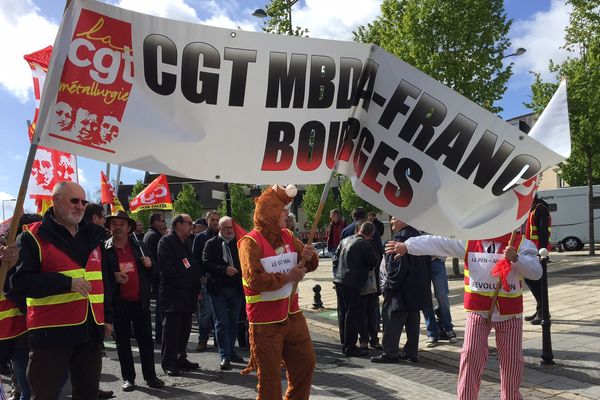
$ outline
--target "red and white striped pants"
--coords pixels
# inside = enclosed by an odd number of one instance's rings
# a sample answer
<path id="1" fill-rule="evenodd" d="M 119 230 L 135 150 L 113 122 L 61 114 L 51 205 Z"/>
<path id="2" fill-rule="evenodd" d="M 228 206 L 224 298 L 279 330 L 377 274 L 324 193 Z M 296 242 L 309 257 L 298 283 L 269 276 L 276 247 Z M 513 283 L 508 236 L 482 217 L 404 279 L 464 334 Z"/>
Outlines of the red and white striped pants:
<path id="1" fill-rule="evenodd" d="M 468 311 L 466 318 L 464 340 L 461 356 L 457 392 L 459 400 L 477 400 L 482 376 L 488 357 L 488 337 L 492 327 L 496 333 L 496 344 L 500 369 L 501 391 L 501 400 L 523 400 L 519 389 L 523 376 L 524 361 L 522 350 L 522 335 L 523 321 L 520 316 L 503 321 L 493 321 L 489 324 L 484 316 Z"/>

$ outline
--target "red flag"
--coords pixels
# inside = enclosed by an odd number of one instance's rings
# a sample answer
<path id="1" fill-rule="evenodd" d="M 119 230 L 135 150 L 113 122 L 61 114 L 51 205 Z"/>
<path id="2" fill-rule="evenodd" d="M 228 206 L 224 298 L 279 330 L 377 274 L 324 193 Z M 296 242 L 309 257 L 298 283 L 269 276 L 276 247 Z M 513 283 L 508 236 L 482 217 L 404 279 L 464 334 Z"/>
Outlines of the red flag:
<path id="1" fill-rule="evenodd" d="M 173 206 L 170 192 L 166 176 L 161 174 L 141 192 L 129 202 L 130 212 L 135 213 L 142 210 L 155 209 L 163 209 L 172 210 Z"/>
<path id="2" fill-rule="evenodd" d="M 248 232 L 242 227 L 234 220 L 232 220 L 235 237 L 236 241 L 238 241 L 245 236 Z"/>
<path id="3" fill-rule="evenodd" d="M 55 184 L 61 181 L 73 181 L 76 177 L 76 160 L 74 155 L 41 146 L 39 146 L 37 150 L 35 159 L 32 168 L 31 177 L 28 189 L 31 198 L 35 198 L 40 206 L 43 202 L 49 204 L 52 191 Z M 39 104 L 43 87 L 47 72 L 52 50 L 52 45 L 45 48 L 24 56 L 32 71 L 34 92 L 36 104 L 36 108 L 33 121 L 30 126 L 28 132 L 30 141 L 32 140 L 37 122 L 39 111 Z M 70 121 L 73 115 L 67 110 L 57 110 L 57 118 L 61 118 L 65 121 Z M 43 207 L 38 207 L 39 211 L 43 211 Z"/>
<path id="4" fill-rule="evenodd" d="M 115 192 L 112 186 L 109 182 L 103 171 L 101 171 L 101 204 L 109 204 L 111 207 L 111 214 L 115 214 L 118 211 L 124 211 L 123 207 L 115 193 Z"/>

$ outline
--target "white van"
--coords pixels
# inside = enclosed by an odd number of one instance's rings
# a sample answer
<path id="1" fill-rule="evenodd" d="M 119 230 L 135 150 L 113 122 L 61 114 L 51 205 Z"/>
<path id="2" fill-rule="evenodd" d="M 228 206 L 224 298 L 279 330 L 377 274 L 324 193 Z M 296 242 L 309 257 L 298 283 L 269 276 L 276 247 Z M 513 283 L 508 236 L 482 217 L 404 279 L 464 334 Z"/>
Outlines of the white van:
<path id="1" fill-rule="evenodd" d="M 537 193 L 540 198 L 546 201 L 549 205 L 552 221 L 550 242 L 556 246 L 561 245 L 567 251 L 581 250 L 585 244 L 589 244 L 588 186 L 582 186 L 580 187 L 568 187 L 556 189 L 539 191 Z M 594 229 L 595 243 L 600 243 L 600 211 L 596 211 L 594 215 Z M 600 200 L 600 185 L 593 186 L 593 195 L 596 201 Z M 599 204 L 594 208 L 600 208 Z"/>

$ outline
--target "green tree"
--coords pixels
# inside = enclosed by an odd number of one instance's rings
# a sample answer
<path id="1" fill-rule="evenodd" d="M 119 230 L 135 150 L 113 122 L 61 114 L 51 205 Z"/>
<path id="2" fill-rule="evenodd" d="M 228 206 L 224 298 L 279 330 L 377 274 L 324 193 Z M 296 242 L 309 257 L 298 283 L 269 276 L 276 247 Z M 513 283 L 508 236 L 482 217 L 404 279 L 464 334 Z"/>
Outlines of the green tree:
<path id="1" fill-rule="evenodd" d="M 245 193 L 247 185 L 237 184 L 231 184 L 230 182 L 229 187 L 231 202 L 232 213 L 231 217 L 246 230 L 250 230 L 253 226 L 254 202 Z M 221 216 L 227 215 L 226 207 L 226 203 L 224 200 L 220 205 L 218 210 Z"/>
<path id="2" fill-rule="evenodd" d="M 351 221 L 351 216 L 352 210 L 358 207 L 363 207 L 366 213 L 373 211 L 379 214 L 380 210 L 366 201 L 359 197 L 355 192 L 352 186 L 351 180 L 346 178 L 341 181 L 340 191 L 342 200 L 343 215 L 348 216 L 347 221 Z"/>
<path id="3" fill-rule="evenodd" d="M 453 0 L 384 0 L 381 6 L 381 15 L 366 26 L 360 26 L 354 33 L 355 41 L 376 44 L 487 109 L 494 112 L 502 111 L 494 103 L 501 99 L 506 89 L 506 83 L 512 74 L 511 65 L 503 66 L 502 58 L 511 45 L 507 35 L 512 22 L 507 19 L 502 0 L 474 0 L 457 2 Z"/>
<path id="4" fill-rule="evenodd" d="M 593 184 L 598 182 L 598 172 L 600 145 L 600 89 L 600 0 L 567 0 L 573 8 L 565 39 L 565 48 L 573 53 L 574 57 L 570 57 L 560 64 L 550 63 L 550 70 L 556 73 L 558 79 L 567 78 L 568 84 L 569 119 L 572 147 L 572 155 L 562 166 L 561 177 L 570 184 L 581 184 L 583 175 L 589 190 L 589 221 L 590 255 L 594 255 L 594 215 L 592 203 L 593 195 Z M 527 106 L 538 114 L 548 104 L 550 93 L 558 84 L 545 82 L 537 75 L 532 87 L 532 101 Z"/>
<path id="5" fill-rule="evenodd" d="M 199 218 L 202 214 L 203 210 L 202 206 L 197 199 L 197 195 L 194 187 L 190 184 L 183 184 L 181 190 L 178 194 L 173 204 L 173 212 L 176 214 L 187 214 L 193 219 Z"/>
<path id="6" fill-rule="evenodd" d="M 149 228 L 149 218 L 152 213 L 156 211 L 153 210 L 143 210 L 136 213 L 129 213 L 130 217 L 135 220 L 141 222 L 144 226 L 145 230 Z M 141 180 L 137 180 L 132 189 L 131 194 L 129 200 L 130 201 L 137 195 L 146 187 Z"/>
<path id="7" fill-rule="evenodd" d="M 319 185 L 306 185 L 302 200 L 302 206 L 305 212 L 308 224 L 311 228 L 317 212 L 324 186 L 323 184 Z M 325 228 L 329 222 L 329 212 L 336 207 L 332 191 L 330 190 L 326 199 L 322 213 L 318 224 L 318 228 L 321 229 Z"/>
<path id="8" fill-rule="evenodd" d="M 290 29 L 293 36 L 308 36 L 308 29 L 297 26 L 291 30 L 292 24 L 292 5 L 288 4 L 292 0 L 272 0 L 269 4 L 265 6 L 265 10 L 269 18 L 265 20 L 262 30 L 269 33 L 290 35 Z"/>

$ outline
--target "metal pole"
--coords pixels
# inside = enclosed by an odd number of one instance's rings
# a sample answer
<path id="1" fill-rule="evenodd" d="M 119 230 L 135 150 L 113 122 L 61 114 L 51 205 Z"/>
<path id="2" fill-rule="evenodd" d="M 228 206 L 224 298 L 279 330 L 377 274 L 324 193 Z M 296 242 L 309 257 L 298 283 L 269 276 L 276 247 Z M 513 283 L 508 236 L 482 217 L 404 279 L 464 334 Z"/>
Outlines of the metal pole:
<path id="1" fill-rule="evenodd" d="M 226 207 L 227 216 L 232 217 L 231 197 L 230 191 L 229 189 L 229 185 L 226 181 L 224 184 L 225 195 Z"/>
<path id="2" fill-rule="evenodd" d="M 551 339 L 551 321 L 549 311 L 548 291 L 547 268 L 548 253 L 547 249 L 543 248 L 539 250 L 539 253 L 543 272 L 541 280 L 541 292 L 542 314 L 542 319 L 541 323 L 542 329 L 542 352 L 540 365 L 545 366 L 555 365 Z"/>
<path id="3" fill-rule="evenodd" d="M 293 35 L 292 18 L 292 7 L 295 2 L 293 4 L 291 0 L 286 0 L 286 2 L 288 9 L 288 23 L 289 21 L 288 33 L 290 36 Z"/>

